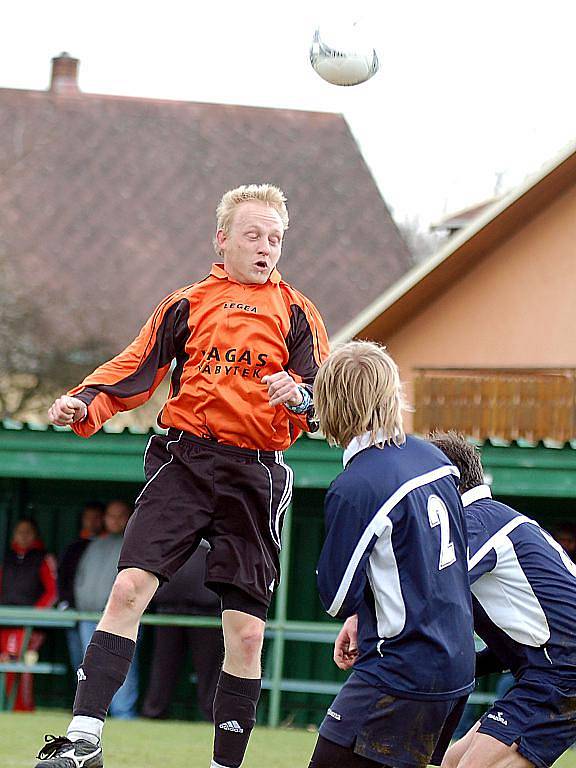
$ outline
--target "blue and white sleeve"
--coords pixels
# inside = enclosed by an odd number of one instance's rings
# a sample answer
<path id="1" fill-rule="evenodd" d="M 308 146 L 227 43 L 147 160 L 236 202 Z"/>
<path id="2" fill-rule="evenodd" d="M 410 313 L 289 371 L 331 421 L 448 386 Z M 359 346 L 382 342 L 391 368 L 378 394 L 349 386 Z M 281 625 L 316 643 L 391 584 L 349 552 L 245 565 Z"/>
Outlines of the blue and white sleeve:
<path id="1" fill-rule="evenodd" d="M 482 576 L 486 573 L 493 570 L 496 565 L 496 555 L 493 547 L 489 545 L 490 536 L 485 527 L 477 517 L 467 513 L 466 516 L 466 523 L 468 538 L 468 567 L 470 583 L 473 584 Z"/>
<path id="2" fill-rule="evenodd" d="M 344 619 L 356 613 L 361 602 L 366 584 L 366 564 L 377 537 L 367 528 L 365 519 L 350 502 L 337 493 L 328 491 L 325 501 L 326 538 L 321 553 L 317 570 L 319 594 L 326 611 L 332 616 Z"/>

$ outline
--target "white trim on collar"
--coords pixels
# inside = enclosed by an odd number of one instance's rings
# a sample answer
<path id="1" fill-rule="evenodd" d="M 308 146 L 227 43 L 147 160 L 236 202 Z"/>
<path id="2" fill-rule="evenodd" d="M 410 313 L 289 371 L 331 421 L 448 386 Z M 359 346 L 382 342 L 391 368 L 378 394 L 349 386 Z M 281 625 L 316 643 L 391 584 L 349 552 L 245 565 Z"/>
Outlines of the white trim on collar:
<path id="1" fill-rule="evenodd" d="M 466 507 L 475 501 L 485 498 L 492 498 L 491 490 L 489 486 L 484 484 L 485 485 L 480 485 L 468 490 L 462 494 L 461 498 L 463 506 Z"/>
<path id="2" fill-rule="evenodd" d="M 352 439 L 344 451 L 342 459 L 343 459 L 343 466 L 346 467 L 350 460 L 358 453 L 373 445 L 385 444 L 386 438 L 381 429 L 377 434 L 375 440 L 371 440 L 370 432 L 366 432 L 359 436 Z"/>

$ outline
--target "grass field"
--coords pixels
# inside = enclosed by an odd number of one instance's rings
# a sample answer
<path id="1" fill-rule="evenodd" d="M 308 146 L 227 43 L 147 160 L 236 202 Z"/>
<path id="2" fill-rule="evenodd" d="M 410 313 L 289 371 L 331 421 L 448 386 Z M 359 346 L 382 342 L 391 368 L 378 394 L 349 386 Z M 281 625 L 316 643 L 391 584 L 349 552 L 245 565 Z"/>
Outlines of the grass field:
<path id="1" fill-rule="evenodd" d="M 207 724 L 166 721 L 137 720 L 128 722 L 108 720 L 104 733 L 104 748 L 105 768 L 208 768 L 211 756 L 212 726 Z M 29 768 L 35 764 L 34 758 L 43 744 L 43 733 L 51 733 L 58 735 L 66 732 L 70 713 L 52 710 L 32 714 L 0 713 L 0 768 Z M 271 729 L 259 726 L 253 733 L 244 764 L 247 768 L 306 768 L 315 743 L 315 734 L 302 729 Z"/>
<path id="2" fill-rule="evenodd" d="M 206 724 L 178 722 L 140 720 L 125 722 L 110 720 L 105 727 L 105 768 L 209 768 L 211 753 L 212 727 Z M 34 757 L 42 745 L 43 733 L 63 734 L 70 719 L 67 712 L 52 711 L 33 714 L 0 713 L 0 768 L 29 768 L 34 765 Z M 245 768 L 307 768 L 316 738 L 315 734 L 299 729 L 270 729 L 259 726 L 253 734 L 244 764 Z M 576 768 L 576 751 L 571 750 L 556 763 L 557 768 Z"/>

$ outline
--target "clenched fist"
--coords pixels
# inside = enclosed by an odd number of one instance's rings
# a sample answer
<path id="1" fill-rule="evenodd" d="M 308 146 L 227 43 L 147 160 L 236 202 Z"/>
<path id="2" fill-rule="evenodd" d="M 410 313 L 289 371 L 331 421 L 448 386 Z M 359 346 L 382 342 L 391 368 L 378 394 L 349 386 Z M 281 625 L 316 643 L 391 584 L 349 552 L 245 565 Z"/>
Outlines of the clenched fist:
<path id="1" fill-rule="evenodd" d="M 336 664 L 341 670 L 348 670 L 353 666 L 358 656 L 357 631 L 357 626 L 358 620 L 357 615 L 353 615 L 346 620 L 335 641 L 333 657 Z"/>
<path id="2" fill-rule="evenodd" d="M 66 395 L 63 395 L 55 400 L 48 410 L 49 421 L 56 426 L 66 426 L 84 419 L 87 414 L 87 408 L 86 404 L 77 398 Z"/>
<path id="3" fill-rule="evenodd" d="M 263 383 L 267 385 L 270 405 L 274 406 L 282 404 L 297 406 L 301 404 L 303 399 L 302 393 L 294 379 L 285 370 L 280 372 L 264 376 L 262 379 Z"/>

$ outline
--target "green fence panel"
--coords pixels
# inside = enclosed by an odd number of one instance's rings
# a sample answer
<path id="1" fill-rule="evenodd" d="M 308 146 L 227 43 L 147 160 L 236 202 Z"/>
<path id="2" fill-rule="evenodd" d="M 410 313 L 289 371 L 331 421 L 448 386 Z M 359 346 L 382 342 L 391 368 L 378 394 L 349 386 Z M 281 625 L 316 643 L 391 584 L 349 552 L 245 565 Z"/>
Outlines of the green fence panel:
<path id="1" fill-rule="evenodd" d="M 49 550 L 57 554 L 77 535 L 78 516 L 86 500 L 99 499 L 105 502 L 115 498 L 134 500 L 142 485 L 142 456 L 149 435 L 125 433 L 117 435 L 101 433 L 86 441 L 64 431 L 0 428 L 0 552 L 4 551 L 9 533 L 20 514 L 31 514 L 37 519 Z M 301 635 L 310 627 L 335 626 L 323 610 L 315 586 L 315 570 L 323 539 L 323 501 L 325 490 L 331 481 L 341 470 L 341 451 L 329 448 L 323 441 L 302 438 L 287 453 L 287 460 L 296 472 L 292 514 L 291 556 L 284 575 L 287 592 L 282 595 L 287 620 L 305 623 L 282 633 L 281 647 L 271 637 L 266 640 L 265 662 L 268 676 L 281 676 L 287 689 L 300 688 L 303 681 L 314 681 L 314 693 L 299 690 L 265 691 L 263 695 L 264 710 L 276 720 L 294 722 L 305 725 L 320 720 L 333 694 L 323 692 L 344 681 L 345 677 L 333 664 L 331 643 L 314 641 Z M 571 446 L 555 449 L 543 447 L 501 446 L 488 444 L 482 447 L 483 460 L 495 494 L 548 527 L 559 521 L 574 519 L 573 507 L 576 494 L 576 450 Z M 74 674 L 68 676 L 37 679 L 38 704 L 69 707 L 74 688 Z M 187 717 L 197 714 L 190 694 L 192 669 L 187 666 L 177 693 L 175 714 Z M 67 657 L 64 631 L 48 632 L 41 656 L 48 661 L 61 661 Z M 149 659 L 151 631 L 144 631 L 143 655 Z M 274 605 L 270 615 L 283 620 L 283 609 L 276 615 Z"/>

